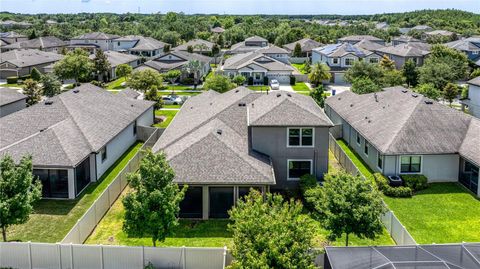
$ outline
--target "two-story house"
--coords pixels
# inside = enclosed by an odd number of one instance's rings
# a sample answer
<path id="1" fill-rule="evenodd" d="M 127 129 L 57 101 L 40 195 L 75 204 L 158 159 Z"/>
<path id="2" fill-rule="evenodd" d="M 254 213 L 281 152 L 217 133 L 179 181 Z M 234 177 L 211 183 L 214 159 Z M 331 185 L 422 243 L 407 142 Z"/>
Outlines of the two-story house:
<path id="1" fill-rule="evenodd" d="M 378 54 L 383 55 L 387 55 L 391 60 L 395 62 L 396 69 L 401 69 L 406 62 L 411 59 L 415 62 L 417 66 L 421 66 L 429 53 L 430 53 L 431 45 L 423 42 L 413 42 L 409 43 L 405 43 L 397 45 L 383 47 L 375 50 Z"/>
<path id="2" fill-rule="evenodd" d="M 474 62 L 478 66 L 480 66 L 480 36 L 474 36 L 472 37 L 466 38 L 446 43 L 444 45 L 451 48 L 464 52 L 470 60 Z"/>
<path id="3" fill-rule="evenodd" d="M 385 41 L 384 40 L 371 35 L 349 35 L 351 36 L 346 36 L 338 39 L 337 42 L 340 43 L 349 43 L 353 45 L 363 40 L 366 40 L 377 43 L 381 45 L 385 45 Z"/>
<path id="4" fill-rule="evenodd" d="M 164 47 L 169 44 L 162 42 L 150 37 L 139 36 L 135 35 L 129 35 L 114 39 L 113 46 L 114 51 L 124 52 L 146 58 L 146 59 L 150 59 L 158 57 L 163 54 Z"/>
<path id="5" fill-rule="evenodd" d="M 92 33 L 87 33 L 73 38 L 69 41 L 71 46 L 79 47 L 84 45 L 89 46 L 94 46 L 103 50 L 104 51 L 112 50 L 114 46 L 114 40 L 120 37 L 117 35 L 110 34 L 99 32 L 90 32 Z"/>
<path id="6" fill-rule="evenodd" d="M 480 77 L 475 77 L 477 78 L 472 79 L 467 82 L 469 88 L 468 93 L 468 98 L 465 100 L 461 100 L 462 104 L 468 106 L 469 111 L 471 115 L 475 117 L 480 118 Z"/>
<path id="7" fill-rule="evenodd" d="M 257 51 L 257 50 L 268 47 L 269 45 L 268 40 L 262 37 L 257 36 L 253 36 L 248 38 L 241 42 L 232 45 L 229 51 L 226 52 L 229 54 L 239 54 Z"/>
<path id="8" fill-rule="evenodd" d="M 298 187 L 299 179 L 302 175 L 313 174 L 319 181 L 328 170 L 328 132 L 332 124 L 321 108 L 309 97 L 292 92 L 278 91 L 265 94 L 252 91 L 244 87 L 239 87 L 222 94 L 212 91 L 208 91 L 188 99 L 173 121 L 166 129 L 153 148 L 154 152 L 164 152 L 176 175 L 174 181 L 180 185 L 188 184 L 188 191 L 180 206 L 180 216 L 186 218 L 228 218 L 227 211 L 242 197 L 248 193 L 250 188 L 255 188 L 263 192 L 270 191 L 283 191 Z"/>
<path id="9" fill-rule="evenodd" d="M 40 37 L 28 40 L 18 42 L 7 45 L 1 47 L 1 51 L 4 52 L 11 50 L 28 49 L 36 49 L 48 52 L 60 53 L 61 50 L 67 46 L 67 43 L 56 37 L 52 36 L 48 36 L 44 37 Z"/>
<path id="10" fill-rule="evenodd" d="M 331 44 L 317 48 L 312 51 L 312 63 L 314 64 L 320 62 L 329 66 L 332 77 L 333 83 L 338 84 L 345 84 L 344 75 L 347 69 L 352 66 L 354 62 L 361 59 L 370 63 L 378 63 L 381 57 L 379 54 L 362 48 L 356 45 L 353 45 L 349 43 L 339 43 L 335 44 Z"/>

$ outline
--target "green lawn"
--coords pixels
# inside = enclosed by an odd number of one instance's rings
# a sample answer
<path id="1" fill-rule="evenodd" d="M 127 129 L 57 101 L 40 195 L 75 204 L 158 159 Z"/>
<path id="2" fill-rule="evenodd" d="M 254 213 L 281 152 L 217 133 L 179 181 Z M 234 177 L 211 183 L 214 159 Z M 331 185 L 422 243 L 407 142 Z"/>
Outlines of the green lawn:
<path id="1" fill-rule="evenodd" d="M 341 140 L 337 140 L 337 142 L 340 146 L 346 153 L 348 157 L 352 160 L 355 166 L 359 169 L 360 173 L 364 175 L 365 177 L 373 180 L 373 173 L 374 173 L 363 161 L 360 156 L 349 147 L 344 140 L 340 139 Z"/>
<path id="2" fill-rule="evenodd" d="M 113 89 L 118 90 L 127 88 L 124 86 L 121 84 L 125 82 L 125 77 L 122 77 L 118 79 L 113 81 L 106 84 L 106 88 L 109 89 Z"/>
<path id="3" fill-rule="evenodd" d="M 167 127 L 178 112 L 178 110 L 156 110 L 155 113 L 156 116 L 166 116 L 166 120 L 153 126 L 160 128 L 165 128 Z"/>
<path id="4" fill-rule="evenodd" d="M 247 86 L 248 89 L 255 91 L 265 91 L 269 90 L 269 86 L 265 86 L 261 85 L 262 86 Z"/>
<path id="5" fill-rule="evenodd" d="M 23 86 L 23 84 L 19 84 L 15 83 L 16 84 L 1 84 L 0 87 L 9 87 L 22 88 Z"/>
<path id="6" fill-rule="evenodd" d="M 74 200 L 42 200 L 37 203 L 34 208 L 34 214 L 31 215 L 29 220 L 25 224 L 13 226 L 7 232 L 8 240 L 22 241 L 45 242 L 53 243 L 61 241 L 77 221 L 87 210 L 98 197 L 107 187 L 118 174 L 141 147 L 143 143 L 136 143 L 113 165 L 108 169 L 99 181 L 90 185 L 83 193 L 80 197 Z"/>
<path id="7" fill-rule="evenodd" d="M 180 109 L 182 105 L 163 105 L 163 108 L 167 108 Z"/>
<path id="8" fill-rule="evenodd" d="M 296 84 L 292 86 L 293 90 L 297 92 L 310 92 L 310 88 L 303 82 L 297 82 Z"/>
<path id="9" fill-rule="evenodd" d="M 297 64 L 293 63 L 291 65 L 298 71 L 302 74 L 307 74 L 303 69 L 305 65 L 304 63 L 300 64 L 296 63 Z"/>
<path id="10" fill-rule="evenodd" d="M 427 189 L 416 193 L 412 198 L 398 198 L 384 197 L 384 200 L 417 242 L 421 244 L 441 243 L 480 242 L 480 201 L 458 183 L 435 183 L 430 185 Z"/>

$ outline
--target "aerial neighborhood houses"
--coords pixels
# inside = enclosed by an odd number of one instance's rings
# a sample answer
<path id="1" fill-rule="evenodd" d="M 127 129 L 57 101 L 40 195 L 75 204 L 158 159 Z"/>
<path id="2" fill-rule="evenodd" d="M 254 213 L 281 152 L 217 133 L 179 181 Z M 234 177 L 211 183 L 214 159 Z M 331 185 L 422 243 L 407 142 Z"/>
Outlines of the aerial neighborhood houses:
<path id="1" fill-rule="evenodd" d="M 26 96 L 18 91 L 18 90 L 10 88 L 0 88 L 0 118 L 17 111 L 24 109 L 26 106 L 26 100 L 27 96 Z"/>
<path id="2" fill-rule="evenodd" d="M 35 68 L 42 73 L 46 72 L 46 67 L 62 59 L 64 55 L 52 52 L 47 52 L 36 49 L 22 49 L 20 50 L 11 50 L 7 52 L 2 52 L 0 55 L 0 79 L 5 79 L 9 77 L 19 77 L 28 75 L 32 72 L 33 68 Z"/>

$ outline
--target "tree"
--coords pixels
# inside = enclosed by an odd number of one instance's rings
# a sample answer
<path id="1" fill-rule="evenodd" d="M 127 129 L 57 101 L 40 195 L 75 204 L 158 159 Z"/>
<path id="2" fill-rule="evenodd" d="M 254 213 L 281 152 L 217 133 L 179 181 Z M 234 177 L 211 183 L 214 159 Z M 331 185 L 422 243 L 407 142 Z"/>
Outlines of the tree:
<path id="1" fill-rule="evenodd" d="M 313 67 L 310 73 L 309 73 L 308 77 L 311 83 L 315 85 L 320 85 L 322 84 L 324 80 L 328 80 L 331 78 L 330 69 L 327 65 L 322 63 L 318 62 Z"/>
<path id="2" fill-rule="evenodd" d="M 405 78 L 403 77 L 402 72 L 394 69 L 390 70 L 385 70 L 381 79 L 380 83 L 382 87 L 389 87 L 401 85 L 405 82 Z"/>
<path id="3" fill-rule="evenodd" d="M 310 95 L 318 105 L 322 108 L 324 108 L 325 102 L 326 97 L 324 92 L 325 90 L 323 86 L 324 85 L 321 85 L 317 87 L 312 91 L 311 90 Z"/>
<path id="4" fill-rule="evenodd" d="M 416 91 L 417 92 L 425 96 L 426 97 L 436 101 L 438 101 L 441 95 L 441 93 L 437 88 L 436 89 L 434 84 L 429 83 L 427 84 L 421 84 L 417 86 Z"/>
<path id="5" fill-rule="evenodd" d="M 111 66 L 106 55 L 105 54 L 102 49 L 97 49 L 95 53 L 95 57 L 93 60 L 94 72 L 96 73 L 97 77 L 100 77 L 100 80 L 104 82 L 106 81 L 106 77 L 109 73 L 111 69 Z"/>
<path id="6" fill-rule="evenodd" d="M 162 152 L 154 154 L 149 150 L 147 150 L 142 160 L 138 171 L 128 175 L 128 182 L 133 191 L 126 195 L 122 202 L 125 208 L 125 213 L 123 229 L 129 236 L 150 236 L 154 247 L 157 241 L 163 242 L 167 236 L 171 235 L 174 227 L 178 225 L 178 216 L 180 209 L 179 203 L 183 200 L 187 188 L 185 185 L 181 190 L 177 184 L 173 182 L 175 175 L 174 171 L 169 165 L 164 154 Z"/>
<path id="7" fill-rule="evenodd" d="M 30 75 L 31 79 L 33 79 L 35 81 L 40 81 L 42 76 L 42 74 L 34 67 L 31 72 Z"/>
<path id="8" fill-rule="evenodd" d="M 355 61 L 353 65 L 348 70 L 345 75 L 345 80 L 350 83 L 353 83 L 355 79 L 362 78 L 367 78 L 377 84 L 380 84 L 380 80 L 383 76 L 383 71 L 378 64 L 375 64 L 369 63 L 365 61 Z"/>
<path id="9" fill-rule="evenodd" d="M 170 84 L 174 84 L 176 80 L 180 77 L 182 73 L 181 71 L 177 69 L 174 69 L 167 72 L 167 73 L 163 75 L 164 78 L 170 82 Z"/>
<path id="10" fill-rule="evenodd" d="M 38 82 L 31 79 L 28 79 L 24 81 L 23 89 L 23 93 L 27 96 L 26 102 L 28 106 L 31 106 L 41 101 L 42 96 L 42 92 Z"/>
<path id="11" fill-rule="evenodd" d="M 57 76 L 62 80 L 71 79 L 75 79 L 76 83 L 84 81 L 83 82 L 87 81 L 91 79 L 91 75 L 94 70 L 93 64 L 89 57 L 88 53 L 82 49 L 78 48 L 73 51 L 67 53 L 65 57 L 54 65 L 54 71 Z"/>
<path id="12" fill-rule="evenodd" d="M 187 52 L 192 53 L 194 52 L 194 49 L 192 45 L 188 45 L 187 48 Z"/>
<path id="13" fill-rule="evenodd" d="M 156 71 L 148 69 L 147 69 L 139 71 L 133 72 L 130 78 L 127 82 L 128 87 L 137 90 L 144 92 L 145 92 L 155 86 L 158 89 L 162 88 L 163 84 L 163 80 L 161 75 Z"/>
<path id="14" fill-rule="evenodd" d="M 382 59 L 380 60 L 379 64 L 383 69 L 388 70 L 394 70 L 395 68 L 395 62 L 388 57 L 387 55 L 383 55 Z"/>
<path id="15" fill-rule="evenodd" d="M 349 235 L 353 234 L 360 238 L 374 239 L 378 234 L 382 233 L 383 225 L 381 221 L 381 217 L 386 211 L 386 207 L 383 202 L 379 191 L 367 180 L 365 180 L 359 176 L 354 176 L 344 172 L 339 172 L 335 174 L 326 174 L 323 187 L 316 187 L 313 195 L 306 198 L 308 202 L 312 204 L 315 210 L 314 216 L 322 223 L 322 227 L 329 231 L 328 239 L 335 240 L 345 234 L 346 238 L 346 247 L 349 243 Z"/>
<path id="16" fill-rule="evenodd" d="M 418 71 L 416 65 L 416 63 L 411 59 L 410 59 L 403 65 L 402 70 L 403 76 L 405 77 L 406 83 L 407 83 L 409 87 L 416 87 L 418 83 Z"/>
<path id="17" fill-rule="evenodd" d="M 458 86 L 452 83 L 448 83 L 443 90 L 443 98 L 447 101 L 448 101 L 450 106 L 455 98 L 457 97 L 458 93 Z"/>
<path id="18" fill-rule="evenodd" d="M 292 54 L 294 58 L 295 57 L 301 57 L 302 55 L 302 49 L 300 43 L 296 43 Z"/>
<path id="19" fill-rule="evenodd" d="M 48 97 L 52 97 L 60 93 L 61 93 L 61 88 L 62 84 L 54 74 L 46 74 L 44 75 L 43 75 L 41 80 L 42 82 L 42 86 L 43 94 Z"/>
<path id="20" fill-rule="evenodd" d="M 237 75 L 232 79 L 232 83 L 233 82 L 238 86 L 244 85 L 244 84 L 246 81 L 246 77 L 242 75 Z"/>
<path id="21" fill-rule="evenodd" d="M 476 78 L 476 77 L 480 76 L 480 68 L 477 68 L 473 70 L 470 75 L 470 79 Z"/>
<path id="22" fill-rule="evenodd" d="M 117 77 L 123 77 L 128 78 L 132 73 L 133 69 L 132 66 L 131 66 L 127 64 L 121 64 L 117 66 L 115 72 Z M 129 79 L 125 79 L 127 80 Z"/>
<path id="23" fill-rule="evenodd" d="M 369 78 L 367 77 L 359 77 L 361 78 L 357 78 L 352 82 L 351 91 L 358 94 L 365 94 L 370 93 L 377 92 L 381 90 L 381 87 Z"/>
<path id="24" fill-rule="evenodd" d="M 236 86 L 230 79 L 229 77 L 218 74 L 214 74 L 214 75 L 207 78 L 204 84 L 204 88 L 208 90 L 213 90 L 222 93 L 232 89 Z"/>
<path id="25" fill-rule="evenodd" d="M 161 95 L 158 94 L 158 91 L 156 86 L 152 86 L 152 87 L 148 89 L 145 93 L 145 100 L 154 101 L 155 103 L 155 109 L 160 109 L 163 107 L 163 103 Z"/>
<path id="26" fill-rule="evenodd" d="M 307 74 L 309 74 L 311 71 L 311 66 L 309 60 L 307 60 L 304 62 L 303 71 Z"/>
<path id="27" fill-rule="evenodd" d="M 200 73 L 202 70 L 202 65 L 200 61 L 196 60 L 191 60 L 184 66 L 184 69 L 188 74 L 192 74 L 194 79 L 194 88 L 196 89 L 197 86 L 199 82 L 200 77 Z"/>
<path id="28" fill-rule="evenodd" d="M 13 160 L 8 154 L 0 160 L 0 227 L 2 231 L 3 241 L 7 241 L 6 231 L 9 226 L 19 224 L 25 223 L 28 219 L 33 210 L 33 204 L 40 199 L 42 186 L 40 182 L 34 179 L 33 173 L 32 158 L 29 156 L 23 157 L 17 166 Z"/>
<path id="29" fill-rule="evenodd" d="M 268 193 L 264 197 L 257 191 L 252 189 L 246 197 L 239 200 L 236 206 L 228 212 L 233 223 L 228 226 L 233 235 L 233 243 L 232 254 L 235 259 L 230 268 L 275 268 L 279 269 L 294 268 L 315 268 L 313 262 L 315 253 L 311 252 L 313 238 L 315 230 L 312 220 L 302 213 L 302 204 L 293 200 L 284 201 L 281 195 Z"/>
<path id="30" fill-rule="evenodd" d="M 33 29 L 30 34 L 28 38 L 29 40 L 37 38 L 37 35 L 35 29 Z"/>
<path id="31" fill-rule="evenodd" d="M 170 52 L 171 46 L 172 45 L 166 44 L 163 48 L 163 52 L 166 53 Z"/>

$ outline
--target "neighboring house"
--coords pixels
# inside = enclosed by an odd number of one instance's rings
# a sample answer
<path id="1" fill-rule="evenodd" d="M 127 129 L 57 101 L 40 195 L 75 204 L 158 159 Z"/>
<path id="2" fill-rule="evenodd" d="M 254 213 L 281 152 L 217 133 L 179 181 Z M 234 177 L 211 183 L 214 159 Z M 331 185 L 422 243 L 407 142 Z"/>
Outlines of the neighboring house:
<path id="1" fill-rule="evenodd" d="M 226 30 L 221 27 L 215 27 L 211 29 L 211 32 L 217 34 L 222 34 L 224 32 L 226 32 L 224 31 Z"/>
<path id="2" fill-rule="evenodd" d="M 457 50 L 464 52 L 471 61 L 475 62 L 477 66 L 480 66 L 480 36 L 473 36 L 475 37 L 471 37 L 458 40 L 446 43 L 444 45 Z"/>
<path id="3" fill-rule="evenodd" d="M 293 52 L 297 43 L 300 44 L 302 53 L 302 57 L 310 57 L 312 54 L 312 50 L 316 48 L 321 46 L 321 43 L 316 41 L 309 38 L 305 38 L 295 42 L 284 45 L 283 48 L 285 49 L 292 55 Z"/>
<path id="4" fill-rule="evenodd" d="M 390 59 L 394 61 L 397 69 L 401 69 L 407 60 L 411 59 L 415 62 L 417 66 L 423 65 L 424 60 L 426 56 L 430 53 L 431 45 L 421 42 L 413 42 L 409 43 L 401 44 L 393 46 L 389 46 L 382 48 L 376 50 L 377 53 L 381 55 L 387 55 Z"/>
<path id="5" fill-rule="evenodd" d="M 404 35 L 408 34 L 411 30 L 413 28 L 405 27 L 403 28 L 399 28 L 399 32 L 403 35 Z"/>
<path id="6" fill-rule="evenodd" d="M 268 94 L 264 94 L 252 91 L 244 87 L 240 87 L 221 94 L 211 90 L 188 99 L 172 122 L 166 129 L 153 148 L 153 152 L 163 151 L 176 175 L 174 182 L 181 185 L 188 184 L 188 189 L 185 197 L 180 206 L 180 216 L 186 218 L 228 218 L 228 210 L 252 188 L 265 192 L 270 189 L 276 191 L 285 191 L 298 188 L 299 178 L 306 174 L 312 174 L 320 181 L 323 177 L 324 173 L 328 172 L 328 131 L 332 124 L 321 109 L 311 98 L 292 92 L 279 91 Z"/>
<path id="7" fill-rule="evenodd" d="M 26 106 L 26 99 L 27 97 L 21 93 L 16 89 L 10 88 L 0 88 L 0 118 L 20 110 L 24 109 Z"/>
<path id="8" fill-rule="evenodd" d="M 72 38 L 70 41 L 70 45 L 95 45 L 99 48 L 105 51 L 112 50 L 114 46 L 113 43 L 115 39 L 119 38 L 119 36 L 117 35 L 110 34 L 99 32 L 90 32 L 92 33 L 88 33 Z"/>
<path id="9" fill-rule="evenodd" d="M 48 36 L 46 37 L 39 37 L 34 39 L 22 41 L 7 45 L 1 47 L 1 51 L 3 52 L 11 50 L 26 49 L 37 49 L 42 51 L 60 53 L 61 49 L 67 46 L 67 43 L 54 36 Z"/>
<path id="10" fill-rule="evenodd" d="M 22 22 L 18 22 L 11 20 L 7 20 L 5 21 L 1 21 L 0 23 L 0 27 L 9 28 L 27 28 L 31 26 L 32 26 L 32 24 L 27 22 L 21 21 Z"/>
<path id="11" fill-rule="evenodd" d="M 264 54 L 264 55 L 284 63 L 288 64 L 289 62 L 289 53 L 287 50 L 274 45 L 271 45 L 271 46 L 259 49 L 256 52 Z"/>
<path id="12" fill-rule="evenodd" d="M 424 42 L 420 40 L 410 36 L 406 35 L 400 35 L 402 36 L 394 37 L 392 40 L 392 45 L 398 45 L 407 43 L 420 42 Z"/>
<path id="13" fill-rule="evenodd" d="M 215 44 L 209 41 L 204 40 L 200 39 L 195 39 L 189 41 L 174 48 L 173 47 L 173 51 L 179 51 L 188 52 L 189 47 L 190 47 L 194 50 L 191 52 L 195 53 L 210 56 L 212 52 L 213 47 Z"/>
<path id="14" fill-rule="evenodd" d="M 54 26 L 59 24 L 57 21 L 53 20 L 47 20 L 46 19 L 45 24 L 50 26 Z"/>
<path id="15" fill-rule="evenodd" d="M 133 35 L 129 35 L 115 39 L 113 45 L 113 50 L 118 51 L 127 52 L 131 54 L 136 55 L 150 59 L 155 58 L 163 54 L 164 46 L 165 48 L 166 43 L 157 40 L 150 37 L 137 36 Z"/>
<path id="16" fill-rule="evenodd" d="M 184 69 L 187 64 L 191 61 L 198 60 L 202 66 L 202 70 L 200 72 L 200 78 L 207 74 L 211 69 L 210 63 L 212 60 L 212 58 L 199 54 L 193 53 L 189 53 L 185 51 L 172 51 L 163 55 L 158 58 L 145 62 L 144 65 L 148 67 L 156 70 L 161 73 L 165 73 L 171 70 L 180 70 L 183 72 L 180 78 L 181 80 L 189 77 L 193 78 L 193 74 L 188 74 Z"/>
<path id="17" fill-rule="evenodd" d="M 88 84 L 84 84 L 76 88 L 53 97 L 42 102 L 4 117 L 0 118 L 0 156 L 8 154 L 18 162 L 22 156 L 31 155 L 33 164 L 33 173 L 40 179 L 44 198 L 52 198 L 73 199 L 79 196 L 89 183 L 99 180 L 109 167 L 113 165 L 124 152 L 139 139 L 137 132 L 138 126 L 149 126 L 153 124 L 154 115 L 153 102 L 141 100 L 137 100 L 108 92 L 101 88 Z"/>
<path id="18" fill-rule="evenodd" d="M 375 24 L 375 28 L 381 30 L 387 30 L 389 28 L 389 24 L 386 22 L 379 22 Z"/>
<path id="19" fill-rule="evenodd" d="M 409 30 L 412 31 L 424 32 L 431 31 L 434 29 L 432 27 L 425 25 L 418 25 L 413 27 Z"/>
<path id="20" fill-rule="evenodd" d="M 86 51 L 90 54 L 95 54 L 98 49 L 100 49 L 100 46 L 95 44 L 81 44 L 77 43 L 79 44 L 70 44 L 66 46 L 66 47 L 68 51 L 72 51 L 78 48 Z"/>
<path id="21" fill-rule="evenodd" d="M 107 59 L 111 66 L 111 70 L 109 71 L 107 79 L 112 80 L 116 79 L 116 69 L 118 65 L 125 64 L 130 65 L 133 69 L 141 64 L 141 57 L 134 55 L 123 53 L 122 53 L 115 51 L 105 51 L 104 54 L 106 55 Z M 90 55 L 90 59 L 95 59 L 95 54 L 91 54 L 93 55 Z"/>
<path id="22" fill-rule="evenodd" d="M 259 49 L 261 49 L 269 46 L 268 40 L 264 38 L 257 36 L 253 36 L 246 39 L 242 42 L 237 43 L 231 46 L 230 51 L 229 49 L 228 54 L 240 54 L 244 53 L 253 52 Z"/>
<path id="23" fill-rule="evenodd" d="M 432 30 L 434 31 L 429 31 L 422 33 L 422 39 L 425 40 L 435 40 L 438 38 L 446 39 L 455 40 L 457 36 L 456 33 L 450 31 L 444 30 Z"/>
<path id="24" fill-rule="evenodd" d="M 364 39 L 360 41 L 356 43 L 355 42 L 355 47 L 356 47 L 369 51 L 375 51 L 377 50 L 385 47 L 385 45 L 375 42 L 371 41 L 367 39 Z"/>
<path id="25" fill-rule="evenodd" d="M 464 100 L 461 100 L 462 104 L 467 105 L 470 113 L 472 115 L 475 117 L 480 118 L 480 77 L 477 77 L 467 82 L 469 87 L 468 92 L 468 99 Z"/>
<path id="26" fill-rule="evenodd" d="M 348 36 L 341 38 L 339 38 L 338 41 L 340 43 L 345 43 L 345 42 L 349 43 L 353 45 L 363 40 L 366 40 L 377 43 L 381 45 L 385 45 L 385 41 L 379 38 L 369 35 L 350 35 L 352 36 Z"/>
<path id="27" fill-rule="evenodd" d="M 459 181 L 474 193 L 480 197 L 478 177 L 480 161 L 480 120 L 464 113 L 448 107 L 402 87 L 391 87 L 377 93 L 360 95 L 347 91 L 326 100 L 325 112 L 336 126 L 331 132 L 337 138 L 342 138 L 368 165 L 372 170 L 388 176 L 407 174 L 423 174 L 428 178 L 428 182 L 452 182 Z"/>
<path id="28" fill-rule="evenodd" d="M 7 44 L 11 44 L 14 43 L 28 40 L 28 37 L 24 35 L 11 31 L 12 32 L 8 32 L 0 33 L 0 40 L 1 40 Z"/>
<path id="29" fill-rule="evenodd" d="M 312 64 L 319 62 L 329 65 L 332 76 L 332 81 L 336 84 L 345 84 L 344 75 L 347 69 L 352 66 L 354 62 L 361 59 L 370 63 L 377 63 L 380 61 L 381 55 L 371 51 L 361 48 L 356 45 L 353 45 L 349 43 L 339 43 L 335 44 L 330 44 L 313 50 L 312 57 Z"/>
<path id="30" fill-rule="evenodd" d="M 233 78 L 236 75 L 242 75 L 246 77 L 248 82 L 251 77 L 253 84 L 264 84 L 264 78 L 268 78 L 269 81 L 276 79 L 282 84 L 290 84 L 290 78 L 293 74 L 294 68 L 290 65 L 265 55 L 260 51 L 234 55 L 226 60 L 220 70 L 226 75 Z"/>
<path id="31" fill-rule="evenodd" d="M 0 53 L 0 78 L 4 79 L 8 77 L 15 76 L 22 76 L 30 74 L 33 68 L 35 68 L 42 73 L 45 73 L 44 67 L 48 66 L 60 60 L 64 57 L 63 55 L 51 52 L 46 52 L 34 49 L 16 50 Z"/>

